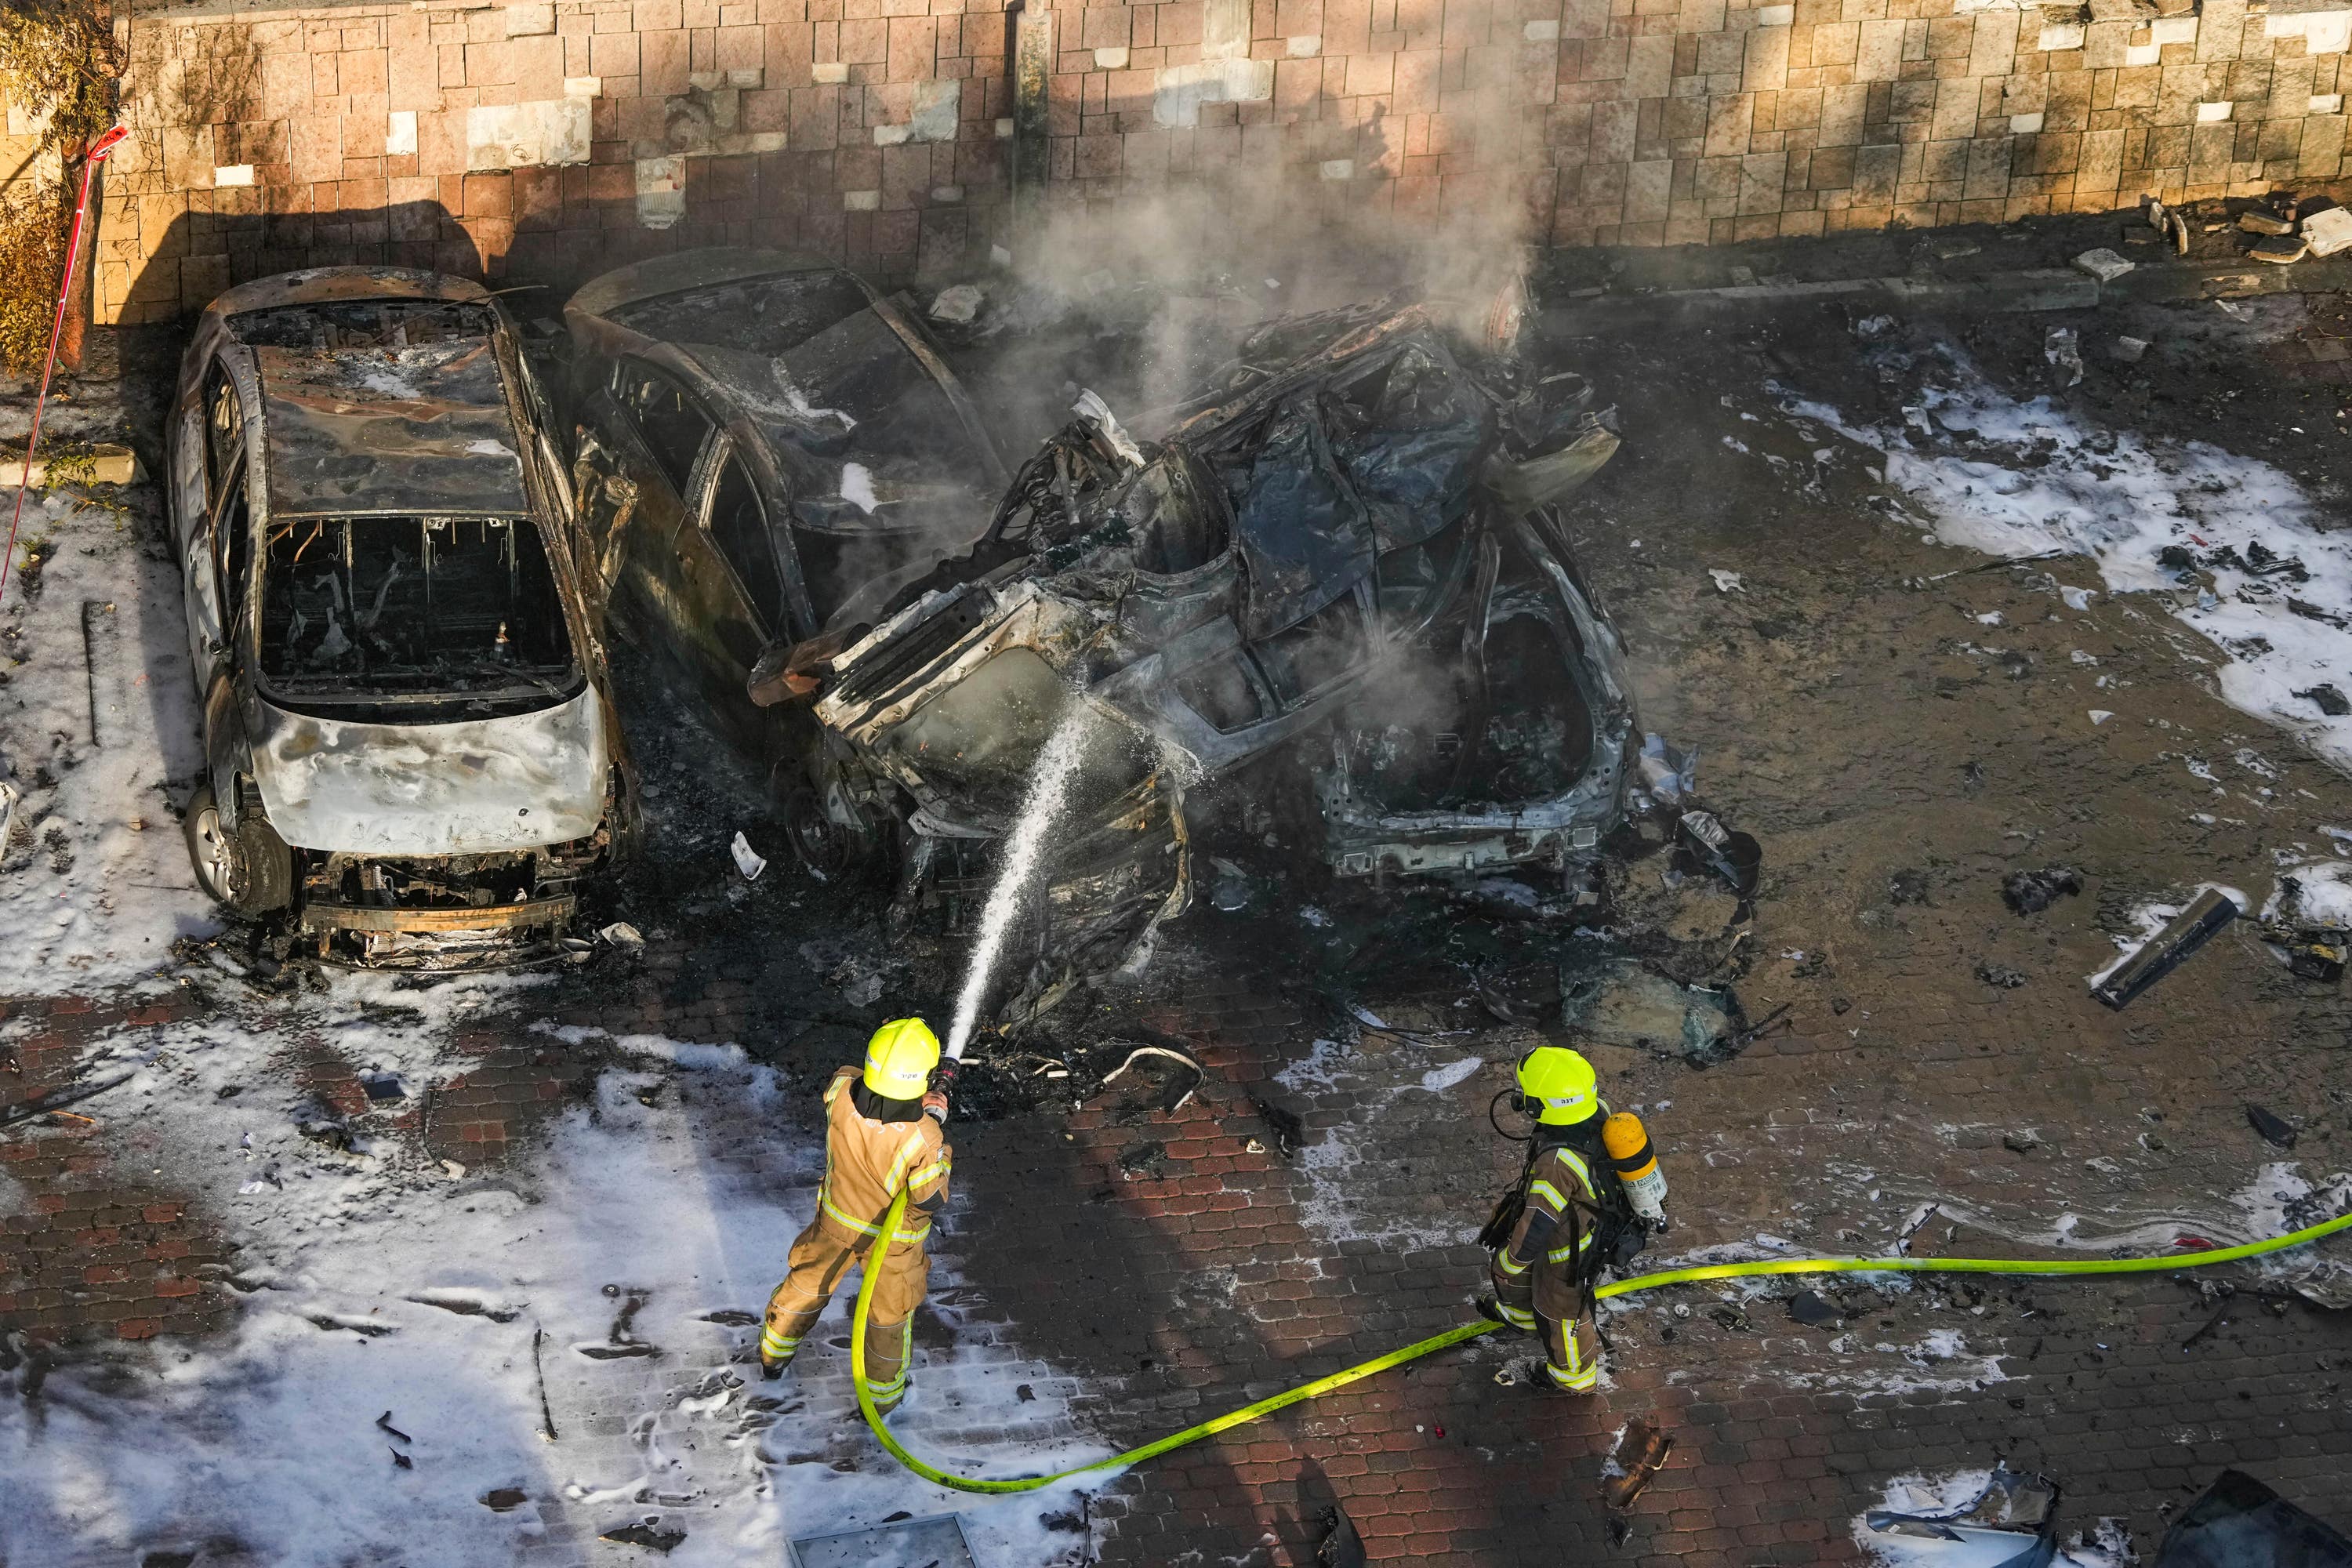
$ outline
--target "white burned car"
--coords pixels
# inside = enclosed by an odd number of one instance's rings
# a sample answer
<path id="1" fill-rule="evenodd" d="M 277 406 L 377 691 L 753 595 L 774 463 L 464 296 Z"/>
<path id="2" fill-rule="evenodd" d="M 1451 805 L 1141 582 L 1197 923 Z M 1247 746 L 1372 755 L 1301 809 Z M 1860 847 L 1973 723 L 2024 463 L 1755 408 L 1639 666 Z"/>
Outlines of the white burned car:
<path id="1" fill-rule="evenodd" d="M 575 918 L 583 885 L 608 870 L 635 824 L 635 792 L 568 547 L 568 479 L 544 437 L 544 405 L 507 314 L 480 285 L 425 271 L 341 267 L 289 274 L 236 287 L 210 304 L 184 357 L 168 431 L 173 542 L 181 562 L 206 766 L 185 816 L 190 856 L 205 889 L 240 916 L 285 920 L 305 950 L 328 960 L 421 969 L 511 961 L 548 951 Z"/>

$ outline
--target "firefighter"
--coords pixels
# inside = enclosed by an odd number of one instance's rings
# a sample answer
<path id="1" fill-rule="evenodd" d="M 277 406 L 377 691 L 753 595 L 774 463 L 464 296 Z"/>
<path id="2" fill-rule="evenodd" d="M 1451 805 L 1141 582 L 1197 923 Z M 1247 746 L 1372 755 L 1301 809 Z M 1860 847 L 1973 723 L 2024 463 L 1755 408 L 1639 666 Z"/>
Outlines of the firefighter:
<path id="1" fill-rule="evenodd" d="M 1541 1337 L 1547 1360 L 1537 1384 L 1564 1394 L 1590 1394 L 1598 1384 L 1600 1344 L 1592 1293 L 1603 1268 L 1627 1264 L 1646 1237 L 1624 1182 L 1642 1183 L 1644 1212 L 1654 1211 L 1664 1187 L 1636 1118 L 1609 1115 L 1590 1061 L 1574 1050 L 1544 1045 L 1521 1057 L 1517 1072 L 1521 1108 L 1536 1117 L 1526 1170 L 1517 1186 L 1501 1201 L 1480 1240 L 1490 1248 L 1493 1296 L 1479 1304 L 1490 1317 Z"/>
<path id="2" fill-rule="evenodd" d="M 886 1415 L 901 1404 L 908 1391 L 912 1314 L 925 1298 L 929 1265 L 925 1245 L 933 1219 L 947 1200 L 951 1152 L 943 1133 L 948 1097 L 932 1080 L 941 1055 L 938 1039 L 922 1019 L 906 1017 L 884 1024 L 869 1041 L 863 1068 L 845 1065 L 836 1072 L 823 1093 L 827 1117 L 826 1166 L 814 1217 L 790 1248 L 788 1275 L 770 1297 L 759 1352 L 763 1375 L 780 1378 L 851 1266 L 865 1260 L 881 1235 L 881 1220 L 902 1188 L 909 1194 L 908 1205 L 880 1267 L 867 1336 L 866 1373 L 878 1409 Z"/>

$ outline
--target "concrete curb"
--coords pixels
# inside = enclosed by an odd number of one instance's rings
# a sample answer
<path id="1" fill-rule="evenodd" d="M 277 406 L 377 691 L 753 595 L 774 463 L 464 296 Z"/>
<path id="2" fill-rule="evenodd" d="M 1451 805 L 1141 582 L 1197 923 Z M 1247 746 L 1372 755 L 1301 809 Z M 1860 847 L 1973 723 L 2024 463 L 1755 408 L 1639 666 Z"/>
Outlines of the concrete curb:
<path id="1" fill-rule="evenodd" d="M 2352 289 L 2352 258 L 2274 266 L 2243 261 L 2208 263 L 2147 262 L 2105 286 L 2072 268 L 2034 268 L 1959 278 L 1888 277 L 1752 285 L 1633 294 L 1587 293 L 1544 307 L 1538 330 L 1550 338 L 1607 337 L 1667 327 L 1731 324 L 1775 308 L 1840 301 L 1863 313 L 1958 314 L 2017 313 L 2084 310 L 2110 302 L 2158 302 Z"/>

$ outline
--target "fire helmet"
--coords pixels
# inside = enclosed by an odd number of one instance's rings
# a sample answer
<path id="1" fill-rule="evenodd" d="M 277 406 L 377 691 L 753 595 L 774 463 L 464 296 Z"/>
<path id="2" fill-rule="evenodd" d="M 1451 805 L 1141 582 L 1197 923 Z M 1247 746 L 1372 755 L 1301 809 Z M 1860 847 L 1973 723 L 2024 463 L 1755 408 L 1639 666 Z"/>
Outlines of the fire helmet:
<path id="1" fill-rule="evenodd" d="M 874 1094 L 892 1100 L 918 1100 L 927 1091 L 930 1074 L 942 1055 L 938 1037 L 922 1019 L 911 1017 L 887 1021 L 869 1039 L 863 1076 L 864 1086 Z"/>
<path id="2" fill-rule="evenodd" d="M 1517 1076 L 1519 1089 L 1542 1124 L 1572 1125 L 1594 1116 L 1600 1106 L 1595 1071 L 1588 1060 L 1577 1051 L 1559 1047 L 1545 1046 L 1529 1050 L 1518 1062 Z"/>

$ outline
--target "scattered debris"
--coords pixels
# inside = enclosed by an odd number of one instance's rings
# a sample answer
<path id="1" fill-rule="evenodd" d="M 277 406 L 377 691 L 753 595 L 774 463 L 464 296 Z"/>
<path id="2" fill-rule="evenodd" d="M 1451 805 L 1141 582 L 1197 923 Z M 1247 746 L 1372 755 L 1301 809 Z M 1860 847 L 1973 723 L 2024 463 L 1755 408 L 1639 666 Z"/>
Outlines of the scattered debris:
<path id="1" fill-rule="evenodd" d="M 600 929 L 597 933 L 601 941 L 613 947 L 632 951 L 642 949 L 645 944 L 645 938 L 634 925 L 625 921 L 615 921 Z"/>
<path id="2" fill-rule="evenodd" d="M 2289 264 L 2301 260 L 2309 253 L 2308 243 L 2298 237 L 2289 236 L 2265 239 L 2252 247 L 2247 253 L 2251 258 L 2272 264 Z"/>
<path id="3" fill-rule="evenodd" d="M 2014 871 L 2003 879 L 2000 892 L 2005 904 L 2021 917 L 2044 911 L 2061 898 L 2080 894 L 2084 884 L 2083 873 L 2072 868 L 2053 865 L 2038 870 Z"/>
<path id="4" fill-rule="evenodd" d="M 558 1440 L 558 1432 L 551 1414 L 543 1367 L 543 1346 L 547 1336 L 543 1328 L 534 1323 L 532 1347 L 535 1378 L 541 1405 L 541 1421 L 539 1434 L 543 1440 L 551 1443 Z"/>
<path id="5" fill-rule="evenodd" d="M 1708 574 L 1718 592 L 1724 594 L 1744 591 L 1743 574 L 1719 569 L 1708 569 Z"/>
<path id="6" fill-rule="evenodd" d="M 2080 353 L 2077 334 L 2074 329 L 2066 327 L 2053 327 L 2046 332 L 2043 350 L 2044 359 L 2058 373 L 2054 378 L 2062 389 L 2080 385 L 2086 373 Z"/>
<path id="7" fill-rule="evenodd" d="M 1979 958 L 1974 968 L 1974 975 L 1979 981 L 2001 990 L 2011 990 L 2023 987 L 2030 978 L 2021 971 Z"/>
<path id="8" fill-rule="evenodd" d="M 1953 1568 L 2025 1568 L 2052 1563 L 2055 1549 L 2058 1486 L 2042 1476 L 2011 1470 L 1998 1463 L 1972 1500 L 1933 1510 L 1906 1511 L 1885 1508 L 1868 1510 L 1855 1533 L 1858 1542 L 1889 1564 L 1949 1564 Z M 1899 1483 L 1889 1493 L 1909 1489 Z"/>
<path id="9" fill-rule="evenodd" d="M 2262 1106 L 2250 1101 L 2243 1106 L 2247 1119 L 2254 1131 L 2268 1142 L 2280 1149 L 2293 1149 L 2298 1139 L 2297 1131 L 2291 1124 Z"/>
<path id="10" fill-rule="evenodd" d="M 659 1515 L 647 1517 L 640 1522 L 604 1532 L 598 1538 L 604 1541 L 642 1547 L 666 1555 L 686 1540 L 688 1532 L 684 1529 L 664 1527 Z"/>
<path id="11" fill-rule="evenodd" d="M 1252 1095 L 1250 1103 L 1275 1135 L 1276 1147 L 1285 1159 L 1292 1157 L 1303 1144 L 1304 1122 L 1298 1114 L 1271 1100 Z"/>
<path id="12" fill-rule="evenodd" d="M 2121 363 L 2137 363 L 2142 360 L 2150 345 L 2149 341 L 2125 335 L 2116 338 L 2111 349 L 2112 356 Z"/>
<path id="13" fill-rule="evenodd" d="M 413 1439 L 408 1435 L 393 1426 L 391 1422 L 391 1410 L 386 1410 L 377 1419 L 374 1424 L 376 1427 L 385 1432 L 402 1443 L 412 1443 Z"/>
<path id="14" fill-rule="evenodd" d="M 1197 1060 L 1182 1051 L 1156 1045 L 1144 1045 L 1131 1050 L 1120 1064 L 1100 1080 L 1106 1088 L 1144 1058 L 1175 1064 L 1175 1070 L 1166 1072 L 1160 1085 L 1159 1109 L 1164 1113 L 1172 1113 L 1192 1098 L 1205 1074 Z"/>
<path id="15" fill-rule="evenodd" d="M 2352 1542 L 2324 1521 L 2283 1499 L 2263 1483 L 2236 1469 L 2225 1469 L 2210 1488 L 2170 1524 L 2151 1568 L 2246 1568 L 2257 1564 L 2291 1568 L 2352 1568 Z"/>
<path id="16" fill-rule="evenodd" d="M 1675 1440 L 1672 1435 L 1637 1417 L 1625 1424 L 1610 1459 L 1604 1464 L 1602 1499 L 1610 1510 L 1627 1510 L 1661 1470 L 1673 1451 Z"/>
<path id="17" fill-rule="evenodd" d="M 2110 248 L 2097 247 L 2084 252 L 2074 258 L 2074 268 L 2103 283 L 2113 280 L 2134 270 L 2136 264 L 2125 258 Z"/>
<path id="18" fill-rule="evenodd" d="M 1836 1306 L 1811 1289 L 1799 1290 L 1790 1302 L 1790 1316 L 1795 1321 L 1807 1326 L 1825 1326 L 1842 1321 L 1843 1314 Z"/>
<path id="19" fill-rule="evenodd" d="M 2002 1142 L 2004 1148 L 2013 1152 L 2022 1153 L 2031 1152 L 2039 1145 L 2038 1138 L 2030 1131 L 2014 1131 L 2004 1135 Z"/>
<path id="20" fill-rule="evenodd" d="M 398 1075 L 391 1073 L 372 1073 L 361 1077 L 359 1080 L 368 1101 L 379 1104 L 407 1099 L 407 1089 Z"/>
<path id="21" fill-rule="evenodd" d="M 2332 718 L 2352 715 L 2352 702 L 2334 683 L 2322 683 L 2312 687 L 2294 691 L 2294 696 L 2312 701 L 2323 714 Z"/>
<path id="22" fill-rule="evenodd" d="M 734 836 L 730 847 L 730 853 L 736 864 L 747 881 L 756 881 L 767 868 L 768 862 L 752 849 L 744 833 L 739 830 Z"/>
<path id="23" fill-rule="evenodd" d="M 502 1513 L 511 1511 L 529 1500 L 527 1492 L 520 1488 L 509 1487 L 494 1489 L 486 1492 L 478 1500 L 481 1505 L 495 1512 Z"/>
<path id="24" fill-rule="evenodd" d="M 2331 256 L 2352 246 L 2352 211 L 2340 207 L 2333 207 L 2303 218 L 2301 226 L 2302 236 L 2310 247 L 2313 255 L 2323 258 Z"/>
<path id="25" fill-rule="evenodd" d="M 953 325 L 969 325 L 976 319 L 984 301 L 983 290 L 977 285 L 965 283 L 952 286 L 941 290 L 934 299 L 928 311 L 930 320 Z"/>
<path id="26" fill-rule="evenodd" d="M 1342 1508 L 1335 1503 L 1323 1508 L 1320 1517 L 1322 1534 L 1318 1543 L 1315 1559 L 1316 1568 L 1363 1568 L 1368 1561 L 1368 1554 L 1360 1533 Z"/>
<path id="27" fill-rule="evenodd" d="M 904 1565 L 908 1568 L 975 1568 L 976 1563 L 959 1515 L 950 1514 L 916 1519 L 901 1513 L 879 1524 L 860 1529 L 793 1540 L 790 1559 L 798 1568 L 876 1568 L 879 1564 Z"/>
<path id="28" fill-rule="evenodd" d="M 2285 236 L 2294 232 L 2295 226 L 2291 220 L 2283 218 L 2263 209 L 2251 209 L 2239 216 L 2236 227 L 2244 232 L 2265 237 Z"/>
<path id="29" fill-rule="evenodd" d="M 2207 887 L 2164 927 L 2121 961 L 2092 979 L 2092 996 L 2112 1009 L 2119 1010 L 2189 957 L 2215 933 L 2243 914 L 2241 903 L 2218 888 Z"/>
<path id="30" fill-rule="evenodd" d="M 0 1129 L 51 1113 L 65 1106 L 86 1100 L 130 1080 L 133 1073 L 126 1072 L 93 1085 L 68 1087 L 34 1097 L 0 1114 Z"/>

